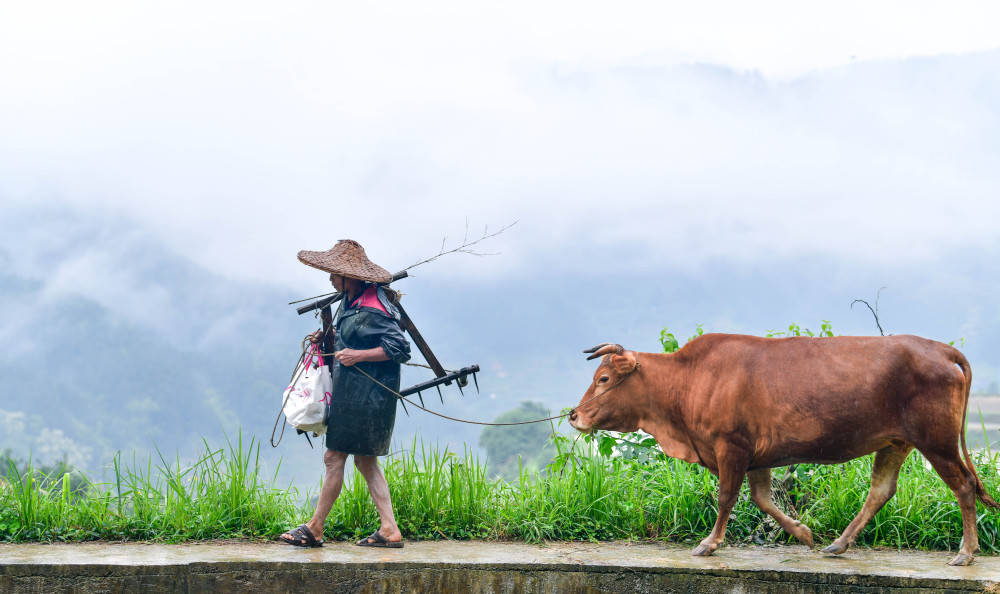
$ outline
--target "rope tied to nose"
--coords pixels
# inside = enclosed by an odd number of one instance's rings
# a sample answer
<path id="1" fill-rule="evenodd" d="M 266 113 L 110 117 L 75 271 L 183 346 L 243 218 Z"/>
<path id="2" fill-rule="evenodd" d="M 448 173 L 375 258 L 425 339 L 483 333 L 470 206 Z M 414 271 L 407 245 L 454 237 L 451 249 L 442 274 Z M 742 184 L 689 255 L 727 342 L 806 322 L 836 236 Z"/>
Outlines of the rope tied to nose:
<path id="1" fill-rule="evenodd" d="M 352 366 L 357 370 L 379 386 L 393 394 L 398 398 L 415 407 L 433 415 L 449 420 L 469 424 L 491 426 L 506 426 L 521 425 L 551 421 L 557 419 L 567 416 L 572 413 L 566 413 L 541 419 L 517 422 L 495 423 L 462 419 L 442 414 L 434 411 L 422 406 L 403 396 L 397 391 L 387 386 L 360 368 Z"/>
<path id="2" fill-rule="evenodd" d="M 500 423 L 470 420 L 453 417 L 431 410 L 412 401 L 395 390 L 387 386 L 357 366 L 349 366 L 367 377 L 376 384 L 391 393 L 399 399 L 427 413 L 449 420 L 462 423 L 486 426 L 512 426 L 546 422 L 569 416 L 574 412 L 576 407 L 565 413 L 544 418 L 525 421 Z M 635 371 L 639 369 L 638 364 L 634 369 L 621 377 L 616 383 L 600 394 L 594 396 L 579 404 L 585 404 L 604 396 L 616 388 Z M 319 353 L 323 356 L 332 356 L 332 353 Z"/>

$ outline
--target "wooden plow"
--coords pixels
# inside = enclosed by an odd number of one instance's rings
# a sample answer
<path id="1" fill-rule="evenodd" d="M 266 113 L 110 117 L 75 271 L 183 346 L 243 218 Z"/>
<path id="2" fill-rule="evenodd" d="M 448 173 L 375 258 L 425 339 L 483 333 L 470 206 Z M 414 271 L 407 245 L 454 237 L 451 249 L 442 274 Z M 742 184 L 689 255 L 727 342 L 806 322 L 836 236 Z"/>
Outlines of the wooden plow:
<path id="1" fill-rule="evenodd" d="M 400 303 L 395 303 L 401 314 L 400 325 L 410 336 L 412 340 L 434 374 L 436 378 L 422 382 L 401 390 L 399 395 L 406 396 L 416 394 L 423 406 L 422 391 L 433 388 L 437 390 L 442 405 L 444 397 L 439 386 L 443 385 L 448 386 L 454 381 L 460 392 L 464 396 L 463 388 L 468 386 L 469 377 L 472 377 L 477 393 L 479 392 L 477 374 L 481 369 L 476 363 L 454 371 L 448 371 L 441 364 Z M 299 315 L 319 310 L 322 323 L 323 337 L 322 347 L 325 354 L 333 351 L 333 341 L 328 332 L 332 325 L 332 305 L 345 298 L 342 293 L 336 293 L 296 308 Z M 393 275 L 389 282 L 381 285 L 386 286 L 396 281 L 407 277 L 408 273 L 404 270 Z M 329 357 L 324 357 L 324 363 L 330 365 Z"/>

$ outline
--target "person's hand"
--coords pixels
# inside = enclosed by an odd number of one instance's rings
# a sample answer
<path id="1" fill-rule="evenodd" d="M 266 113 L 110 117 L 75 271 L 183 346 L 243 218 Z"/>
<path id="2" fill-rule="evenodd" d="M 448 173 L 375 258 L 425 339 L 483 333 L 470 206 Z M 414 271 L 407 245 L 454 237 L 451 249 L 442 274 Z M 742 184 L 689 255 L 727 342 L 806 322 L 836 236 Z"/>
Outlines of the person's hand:
<path id="1" fill-rule="evenodd" d="M 323 330 L 318 330 L 306 336 L 311 343 L 317 343 L 321 341 L 323 337 Z M 335 330 L 332 328 L 328 331 L 331 336 L 334 334 Z"/>
<path id="2" fill-rule="evenodd" d="M 334 352 L 335 359 L 343 365 L 348 367 L 364 360 L 361 352 L 354 349 L 348 349 L 350 348 Z"/>

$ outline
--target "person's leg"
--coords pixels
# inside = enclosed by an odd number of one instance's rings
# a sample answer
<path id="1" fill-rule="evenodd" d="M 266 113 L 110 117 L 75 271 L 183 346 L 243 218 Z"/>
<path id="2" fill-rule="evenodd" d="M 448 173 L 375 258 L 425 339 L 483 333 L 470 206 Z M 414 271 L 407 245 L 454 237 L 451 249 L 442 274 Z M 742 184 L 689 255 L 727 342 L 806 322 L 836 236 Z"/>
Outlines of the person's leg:
<path id="1" fill-rule="evenodd" d="M 355 455 L 354 459 L 355 465 L 365 478 L 369 491 L 380 517 L 380 526 L 379 531 L 384 538 L 391 542 L 401 541 L 402 537 L 395 520 L 388 485 L 375 456 L 365 456 Z"/>
<path id="2" fill-rule="evenodd" d="M 319 495 L 316 509 L 312 517 L 306 524 L 310 531 L 317 540 L 323 540 L 324 523 L 333 505 L 340 493 L 343 485 L 344 471 L 348 454 L 328 449 L 324 455 L 324 462 L 326 470 L 325 478 Z M 280 536 L 283 540 L 288 541 L 293 537 L 290 531 Z"/>

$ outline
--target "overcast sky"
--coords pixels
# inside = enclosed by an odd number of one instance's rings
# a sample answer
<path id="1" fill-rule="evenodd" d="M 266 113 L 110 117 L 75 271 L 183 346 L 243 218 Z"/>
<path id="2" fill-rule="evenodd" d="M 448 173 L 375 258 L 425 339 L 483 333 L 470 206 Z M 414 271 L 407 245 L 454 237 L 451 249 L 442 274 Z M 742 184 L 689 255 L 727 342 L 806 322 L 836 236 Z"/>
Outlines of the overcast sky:
<path id="1" fill-rule="evenodd" d="M 843 303 L 889 284 L 895 312 L 912 312 L 893 329 L 950 338 L 1000 329 L 1000 310 L 991 296 L 1000 293 L 1000 199 L 1000 10 L 995 3 L 844 2 L 821 9 L 809 3 L 400 3 L 32 3 L 0 7 L 0 222 L 13 269 L 43 279 L 47 296 L 74 291 L 142 320 L 151 303 L 162 313 L 189 307 L 167 278 L 153 287 L 147 270 L 128 262 L 137 238 L 156 241 L 218 274 L 267 283 L 306 296 L 328 289 L 326 277 L 294 260 L 299 249 L 321 250 L 348 236 L 364 243 L 373 259 L 393 272 L 460 239 L 468 220 L 472 234 L 518 220 L 518 225 L 484 247 L 503 256 L 484 259 L 456 257 L 419 269 L 403 289 L 425 297 L 448 286 L 506 291 L 558 279 L 567 294 L 617 294 L 629 282 L 664 296 L 676 290 L 675 275 L 702 285 L 659 309 L 626 292 L 620 318 L 607 319 L 599 340 L 642 334 L 652 342 L 659 324 L 707 322 L 711 330 L 760 331 L 793 321 L 795 293 L 776 284 L 775 274 L 811 296 L 828 295 L 838 307 L 816 302 L 804 315 L 838 317 Z M 537 298 L 559 316 L 557 289 Z M 758 306 L 734 310 L 738 295 L 752 295 Z M 483 308 L 504 308 L 510 302 L 483 297 Z M 66 207 L 84 218 L 52 216 Z M 176 325 L 166 316 L 157 320 L 161 330 Z M 752 320 L 768 302 L 775 310 Z M 619 331 L 623 319 L 643 321 Z"/>
<path id="2" fill-rule="evenodd" d="M 837 333 L 875 334 L 871 318 L 847 305 L 885 285 L 883 317 L 889 332 L 912 332 L 944 340 L 965 338 L 980 387 L 1000 380 L 1000 16 L 997 2 L 377 2 L 0 2 L 0 282 L 0 359 L 45 351 L 32 337 L 61 295 L 83 296 L 132 323 L 162 334 L 183 351 L 218 348 L 241 328 L 277 352 L 315 323 L 288 312 L 283 295 L 313 295 L 330 288 L 325 276 L 296 262 L 298 249 L 325 250 L 343 237 L 360 240 L 374 261 L 394 272 L 462 238 L 517 220 L 518 224 L 482 248 L 503 253 L 495 258 L 454 257 L 420 268 L 405 285 L 408 308 L 447 366 L 481 363 L 486 399 L 448 400 L 451 413 L 483 419 L 530 397 L 555 409 L 575 403 L 593 371 L 578 350 L 606 340 L 655 351 L 660 328 L 667 325 L 683 339 L 701 322 L 709 330 L 753 333 L 830 318 Z M 416 416 L 402 429 L 474 443 L 479 432 Z M 15 394 L 0 394 L 0 409 L 20 410 Z M 250 290 L 260 299 L 234 303 L 230 293 Z M 177 253 L 209 271 L 192 273 Z"/>
<path id="3" fill-rule="evenodd" d="M 68 203 L 85 210 L 132 216 L 172 247 L 215 271 L 292 286 L 315 282 L 315 274 L 293 259 L 298 249 L 325 249 L 344 236 L 361 240 L 382 265 L 395 270 L 436 249 L 442 235 L 459 236 L 464 227 L 522 221 L 497 244 L 504 258 L 449 265 L 456 274 L 518 275 L 531 268 L 536 252 L 561 254 L 571 270 L 580 246 L 627 247 L 642 259 L 692 267 L 709 258 L 752 259 L 806 252 L 853 258 L 918 259 L 946 244 L 992 243 L 998 207 L 998 92 L 997 55 L 1000 8 L 993 2 L 690 3 L 482 2 L 478 3 L 6 2 L 0 10 L 0 196 L 5 203 Z M 918 58 L 955 55 L 945 64 Z"/>

